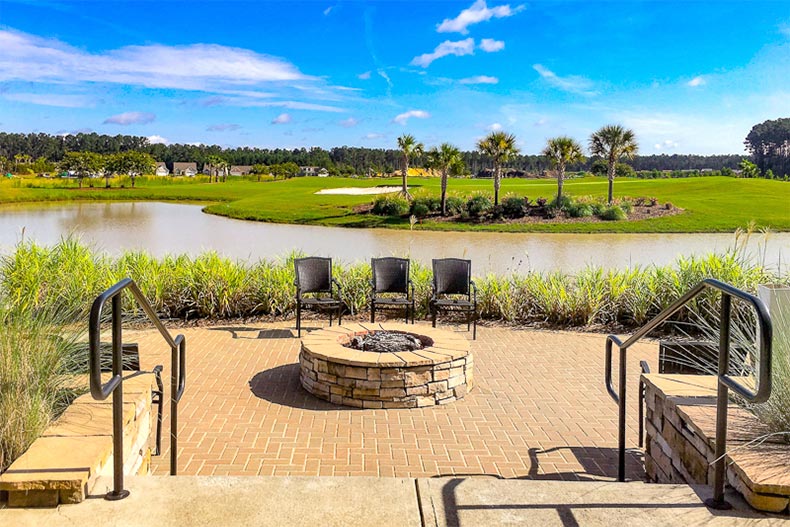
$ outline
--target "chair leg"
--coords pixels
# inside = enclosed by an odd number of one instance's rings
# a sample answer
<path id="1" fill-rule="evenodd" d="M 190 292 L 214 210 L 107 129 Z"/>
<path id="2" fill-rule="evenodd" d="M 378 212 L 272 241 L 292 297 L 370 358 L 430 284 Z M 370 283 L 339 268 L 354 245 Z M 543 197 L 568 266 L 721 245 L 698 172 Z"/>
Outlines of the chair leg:
<path id="1" fill-rule="evenodd" d="M 375 304 L 373 301 L 371 304 L 371 316 L 370 321 L 371 323 L 375 323 Z"/>
<path id="2" fill-rule="evenodd" d="M 477 320 L 477 314 L 475 311 L 473 321 L 473 340 L 476 340 L 476 336 Z"/>
<path id="3" fill-rule="evenodd" d="M 411 309 L 411 317 L 412 325 L 416 324 L 415 323 L 415 305 L 414 300 L 412 300 Z"/>
<path id="4" fill-rule="evenodd" d="M 342 303 L 338 309 L 337 315 L 338 321 L 338 325 L 342 325 L 342 317 L 343 307 Z"/>
<path id="5" fill-rule="evenodd" d="M 470 331 L 471 327 L 471 312 L 467 312 L 466 321 L 467 319 L 467 331 Z"/>
<path id="6" fill-rule="evenodd" d="M 301 336 L 301 305 L 298 301 L 297 304 L 297 308 L 296 312 L 297 316 L 296 324 L 297 328 L 297 337 L 300 338 Z"/>
<path id="7" fill-rule="evenodd" d="M 334 310 L 331 310 L 330 308 L 329 315 L 329 326 L 331 327 L 333 323 L 333 318 Z"/>
<path id="8" fill-rule="evenodd" d="M 431 310 L 432 322 L 432 327 L 436 327 L 437 310 L 434 306 Z"/>

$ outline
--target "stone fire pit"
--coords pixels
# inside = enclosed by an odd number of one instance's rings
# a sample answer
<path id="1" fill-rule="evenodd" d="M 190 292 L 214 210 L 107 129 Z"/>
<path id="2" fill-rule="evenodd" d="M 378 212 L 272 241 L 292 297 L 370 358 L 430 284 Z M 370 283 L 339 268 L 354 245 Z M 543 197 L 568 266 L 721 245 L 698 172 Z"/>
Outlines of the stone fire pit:
<path id="1" fill-rule="evenodd" d="M 300 378 L 302 386 L 313 395 L 333 403 L 362 408 L 415 408 L 449 403 L 463 397 L 473 386 L 473 363 L 468 339 L 451 332 L 412 325 L 389 323 L 385 324 L 347 324 L 314 331 L 303 337 L 300 355 Z M 411 348 L 421 345 L 421 349 L 390 352 L 362 351 L 348 346 L 360 345 L 362 341 L 379 340 L 381 336 L 389 344 L 401 340 L 408 341 Z M 375 334 L 373 340 L 364 338 Z M 394 334 L 384 336 L 382 332 Z"/>

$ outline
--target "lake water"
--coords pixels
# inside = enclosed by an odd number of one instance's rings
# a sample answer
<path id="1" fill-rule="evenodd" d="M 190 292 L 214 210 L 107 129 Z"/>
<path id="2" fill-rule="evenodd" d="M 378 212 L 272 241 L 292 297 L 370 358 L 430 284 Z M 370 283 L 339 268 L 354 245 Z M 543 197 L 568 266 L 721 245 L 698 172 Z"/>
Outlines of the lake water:
<path id="1" fill-rule="evenodd" d="M 186 253 L 193 255 L 210 249 L 232 258 L 245 259 L 271 258 L 285 255 L 295 249 L 310 255 L 328 256 L 346 261 L 366 261 L 375 256 L 407 256 L 426 264 L 437 257 L 461 257 L 473 259 L 473 274 L 556 270 L 575 271 L 589 264 L 612 268 L 641 265 L 672 263 L 678 256 L 723 251 L 734 246 L 733 234 L 550 234 L 526 233 L 435 232 L 379 229 L 357 229 L 271 224 L 228 219 L 203 213 L 199 205 L 146 202 L 66 203 L 35 205 L 13 205 L 0 207 L 0 251 L 9 252 L 22 236 L 47 245 L 57 243 L 62 236 L 74 233 L 98 249 L 116 254 L 126 249 L 144 249 L 155 255 Z M 752 235 L 747 250 L 775 269 L 780 265 L 784 273 L 790 256 L 790 233 L 773 233 L 766 239 L 761 235 Z"/>

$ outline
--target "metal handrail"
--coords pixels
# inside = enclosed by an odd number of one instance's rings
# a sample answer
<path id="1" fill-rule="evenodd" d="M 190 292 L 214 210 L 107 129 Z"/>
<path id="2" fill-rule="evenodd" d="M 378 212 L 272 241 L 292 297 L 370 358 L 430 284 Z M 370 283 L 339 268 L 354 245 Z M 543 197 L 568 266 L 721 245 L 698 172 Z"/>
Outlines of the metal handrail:
<path id="1" fill-rule="evenodd" d="M 134 281 L 129 278 L 125 278 L 106 290 L 95 299 L 90 312 L 89 321 L 89 343 L 90 391 L 94 399 L 103 400 L 113 394 L 113 466 L 114 488 L 105 497 L 110 500 L 119 500 L 128 496 L 130 491 L 123 489 L 123 387 L 122 364 L 122 311 L 121 292 L 128 290 L 171 348 L 171 420 L 170 471 L 171 475 L 177 475 L 177 439 L 178 405 L 184 391 L 186 379 L 186 342 L 183 335 L 172 337 Z M 112 305 L 112 376 L 106 383 L 102 383 L 101 374 L 101 317 L 105 304 L 109 299 Z"/>
<path id="2" fill-rule="evenodd" d="M 605 382 L 607 391 L 618 406 L 618 481 L 625 481 L 626 362 L 628 348 L 669 318 L 704 291 L 713 289 L 721 293 L 720 335 L 717 380 L 717 417 L 715 446 L 714 489 L 713 497 L 705 502 L 712 508 L 729 508 L 729 504 L 724 500 L 724 488 L 728 393 L 729 388 L 749 402 L 757 403 L 767 401 L 771 391 L 771 359 L 772 325 L 767 309 L 760 299 L 723 282 L 713 279 L 705 279 L 692 288 L 637 331 L 623 343 L 616 335 L 608 335 L 606 339 Z M 730 343 L 731 303 L 733 296 L 752 305 L 757 315 L 759 346 L 757 381 L 756 390 L 752 390 L 728 374 Z M 612 345 L 619 347 L 619 378 L 618 391 L 612 385 Z"/>

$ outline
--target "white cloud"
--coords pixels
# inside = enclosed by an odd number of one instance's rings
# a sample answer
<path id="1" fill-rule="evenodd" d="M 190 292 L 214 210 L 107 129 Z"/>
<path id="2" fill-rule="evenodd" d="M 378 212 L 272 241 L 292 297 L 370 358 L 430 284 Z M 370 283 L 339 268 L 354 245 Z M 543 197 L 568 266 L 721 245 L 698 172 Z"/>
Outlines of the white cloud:
<path id="1" fill-rule="evenodd" d="M 533 123 L 533 125 L 539 127 L 539 126 L 543 126 L 548 123 L 547 119 L 543 118 L 539 118 L 538 120 Z"/>
<path id="2" fill-rule="evenodd" d="M 323 12 L 324 16 L 328 16 L 332 11 L 334 7 L 335 6 L 328 6 Z"/>
<path id="3" fill-rule="evenodd" d="M 371 77 L 371 71 L 367 71 L 358 75 L 356 76 L 361 80 L 369 80 Z"/>
<path id="4" fill-rule="evenodd" d="M 241 125 L 233 123 L 222 123 L 218 124 L 211 125 L 206 128 L 207 131 L 235 131 L 240 129 Z"/>
<path id="5" fill-rule="evenodd" d="M 152 144 L 166 144 L 164 145 L 170 144 L 170 141 L 166 138 L 159 135 L 152 135 L 147 137 L 149 143 Z"/>
<path id="6" fill-rule="evenodd" d="M 488 8 L 485 0 L 476 0 L 469 8 L 462 10 L 458 16 L 452 19 L 445 19 L 437 27 L 437 32 L 457 32 L 463 34 L 468 34 L 468 27 L 475 24 L 495 18 L 501 18 L 508 17 L 522 10 L 524 6 L 519 6 L 512 10 L 508 4 L 504 5 Z"/>
<path id="7" fill-rule="evenodd" d="M 678 147 L 679 143 L 675 141 L 669 140 L 664 140 L 663 142 L 654 144 L 654 148 L 657 150 L 668 149 L 674 149 Z"/>
<path id="8" fill-rule="evenodd" d="M 109 117 L 104 120 L 102 124 L 116 124 L 124 126 L 134 124 L 147 124 L 153 122 L 156 118 L 156 114 L 145 112 L 126 112 Z"/>
<path id="9" fill-rule="evenodd" d="M 51 91 L 63 93 L 62 85 L 94 86 L 99 83 L 162 89 L 200 91 L 222 95 L 246 95 L 246 99 L 236 99 L 236 106 L 257 97 L 291 99 L 340 100 L 342 90 L 326 86 L 325 79 L 305 75 L 293 64 L 284 59 L 263 54 L 251 50 L 214 44 L 196 44 L 172 46 L 158 44 L 136 45 L 92 53 L 60 41 L 11 30 L 0 30 L 0 82 L 18 81 L 55 86 Z M 77 105 L 76 98 L 67 104 Z"/>
<path id="10" fill-rule="evenodd" d="M 61 94 L 16 93 L 5 93 L 1 96 L 7 100 L 38 105 L 71 108 L 78 108 L 91 107 L 95 105 L 95 100 L 91 97 L 83 95 Z"/>
<path id="11" fill-rule="evenodd" d="M 497 77 L 481 75 L 476 76 L 465 78 L 460 80 L 459 83 L 464 84 L 496 84 L 500 81 Z"/>
<path id="12" fill-rule="evenodd" d="M 788 38 L 790 38 L 790 23 L 784 23 L 780 25 L 778 29 L 780 34 Z"/>
<path id="13" fill-rule="evenodd" d="M 474 38 L 468 38 L 460 41 L 445 41 L 438 45 L 433 52 L 420 55 L 414 58 L 411 62 L 412 65 L 420 66 L 424 68 L 428 67 L 432 62 L 440 58 L 450 55 L 461 56 L 474 54 Z"/>
<path id="14" fill-rule="evenodd" d="M 368 140 L 372 140 L 379 139 L 385 137 L 384 134 L 378 133 L 369 133 L 364 136 L 363 135 L 363 139 Z"/>
<path id="15" fill-rule="evenodd" d="M 689 81 L 687 85 L 691 87 L 695 87 L 700 86 L 706 84 L 706 80 L 701 76 L 697 76 Z"/>
<path id="16" fill-rule="evenodd" d="M 496 52 L 502 50 L 505 46 L 505 42 L 487 38 L 481 40 L 479 48 L 486 52 Z"/>
<path id="17" fill-rule="evenodd" d="M 287 113 L 283 113 L 275 117 L 271 122 L 271 124 L 285 124 L 290 123 L 292 119 L 290 115 Z"/>
<path id="18" fill-rule="evenodd" d="M 503 127 L 500 123 L 492 123 L 486 127 L 486 130 L 491 131 L 500 131 L 504 128 Z"/>
<path id="19" fill-rule="evenodd" d="M 425 119 L 430 117 L 430 114 L 428 112 L 421 110 L 412 110 L 405 112 L 398 115 L 393 119 L 393 122 L 403 125 L 407 123 L 408 119 L 413 117 L 414 118 Z"/>
<path id="20" fill-rule="evenodd" d="M 343 120 L 341 120 L 339 124 L 344 127 L 348 128 L 356 126 L 359 122 L 358 120 L 352 117 Z"/>
<path id="21" fill-rule="evenodd" d="M 533 67 L 546 82 L 555 87 L 561 90 L 572 93 L 591 96 L 599 94 L 592 89 L 593 82 L 581 76 L 574 76 L 560 77 L 552 71 L 539 64 L 534 64 Z"/>

